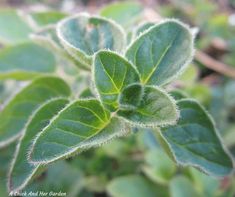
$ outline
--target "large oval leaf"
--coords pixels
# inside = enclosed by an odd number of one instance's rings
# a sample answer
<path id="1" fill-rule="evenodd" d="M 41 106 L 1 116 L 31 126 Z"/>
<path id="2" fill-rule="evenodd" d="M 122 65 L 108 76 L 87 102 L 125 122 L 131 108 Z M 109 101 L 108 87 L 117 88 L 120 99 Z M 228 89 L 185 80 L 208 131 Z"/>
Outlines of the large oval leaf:
<path id="1" fill-rule="evenodd" d="M 163 85 L 169 82 L 182 72 L 191 60 L 193 53 L 193 37 L 192 32 L 187 26 L 183 24 L 178 21 L 170 19 L 163 22 L 152 27 L 139 36 L 128 48 L 126 53 L 126 57 L 136 66 L 141 76 L 141 80 L 144 84 L 155 85 Z"/>
<path id="2" fill-rule="evenodd" d="M 46 49 L 38 45 L 34 44 L 30 42 L 26 42 L 28 43 L 24 43 L 9 47 L 3 48 L 5 49 L 0 50 L 0 79 L 13 78 L 13 79 L 22 80 L 30 79 L 36 76 L 43 74 L 51 73 L 55 71 L 56 67 L 56 63 L 54 55 L 51 53 Z"/>
<path id="3" fill-rule="evenodd" d="M 119 55 L 113 52 L 107 51 L 100 51 L 95 55 L 93 69 L 93 74 L 96 88 L 102 102 L 103 103 L 112 110 L 114 110 L 118 108 L 118 97 L 122 90 L 128 85 L 137 82 L 139 82 L 139 76 L 137 72 L 133 66 L 127 61 Z"/>
<path id="4" fill-rule="evenodd" d="M 152 127 L 161 126 L 169 124 L 175 124 L 177 119 L 178 119 L 178 114 L 176 105 L 174 100 L 170 97 L 164 91 L 157 87 L 151 86 L 145 86 L 144 89 L 144 94 L 139 106 L 136 106 L 137 108 L 133 110 L 120 110 L 116 113 L 120 116 L 125 120 L 135 125 L 146 127 Z"/>
<path id="5" fill-rule="evenodd" d="M 56 97 L 68 97 L 70 94 L 70 89 L 66 83 L 62 79 L 55 77 L 42 77 L 35 80 L 18 93 L 15 97 L 8 102 L 0 113 L 0 147 L 7 145 L 13 141 L 18 138 L 24 128 L 26 123 L 34 111 L 43 103 L 49 99 Z"/>
<path id="6" fill-rule="evenodd" d="M 0 43 L 7 44 L 14 44 L 26 41 L 27 40 L 29 35 L 32 31 L 32 30 L 25 21 L 23 21 L 21 17 L 19 15 L 16 10 L 12 10 L 9 9 L 5 10 L 0 10 Z"/>
<path id="7" fill-rule="evenodd" d="M 36 173 L 40 170 L 39 165 L 33 165 L 28 162 L 27 158 L 27 154 L 26 154 L 29 149 L 33 139 L 35 138 L 39 131 L 41 131 L 44 127 L 48 125 L 51 119 L 61 110 L 62 110 L 69 101 L 65 99 L 61 98 L 57 98 L 48 101 L 38 108 L 35 112 L 33 117 L 29 120 L 22 136 L 17 146 L 13 160 L 11 166 L 9 173 L 8 187 L 9 191 L 18 191 L 23 189 L 29 182 Z"/>
<path id="8" fill-rule="evenodd" d="M 121 27 L 113 22 L 112 22 L 107 19 L 94 16 L 90 16 L 85 14 L 81 14 L 70 17 L 63 20 L 58 24 L 57 29 L 58 36 L 61 41 L 63 45 L 72 56 L 80 62 L 83 67 L 90 68 L 92 60 L 91 56 L 96 52 L 102 49 L 108 49 L 116 51 L 121 52 L 125 46 L 125 35 Z"/>
<path id="9" fill-rule="evenodd" d="M 230 158 L 224 149 L 215 127 L 212 120 L 205 110 L 195 101 L 188 99 L 184 99 L 177 102 L 180 109 L 180 118 L 177 125 L 163 128 L 161 134 L 163 138 L 168 145 L 175 159 L 179 164 L 184 165 L 191 165 L 202 170 L 203 171 L 208 174 L 219 177 L 228 175 L 233 169 L 233 164 Z"/>
<path id="10" fill-rule="evenodd" d="M 44 128 L 42 132 L 36 138 L 29 153 L 29 160 L 34 163 L 48 163 L 81 151 L 94 146 L 97 146 L 111 139 L 116 136 L 122 135 L 127 132 L 127 125 L 119 120 L 118 118 L 111 118 L 109 112 L 103 108 L 99 101 L 92 99 L 85 100 L 79 100 L 72 103 L 62 110 L 53 120 L 48 127 Z"/>

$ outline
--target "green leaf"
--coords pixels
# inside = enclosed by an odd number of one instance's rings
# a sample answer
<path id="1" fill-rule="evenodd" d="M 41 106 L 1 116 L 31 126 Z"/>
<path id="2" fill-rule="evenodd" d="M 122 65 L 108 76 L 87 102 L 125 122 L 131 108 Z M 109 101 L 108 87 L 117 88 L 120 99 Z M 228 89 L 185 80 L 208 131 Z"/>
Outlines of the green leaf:
<path id="1" fill-rule="evenodd" d="M 166 190 L 166 188 L 155 185 L 150 182 L 145 178 L 143 176 L 137 175 L 130 175 L 126 176 L 120 177 L 114 179 L 108 184 L 107 189 L 108 193 L 113 197 L 145 197 L 168 196 Z"/>
<path id="2" fill-rule="evenodd" d="M 45 11 L 41 12 L 33 12 L 28 14 L 29 20 L 35 24 L 32 24 L 38 28 L 40 28 L 44 26 L 49 25 L 55 24 L 67 16 L 67 15 L 68 14 L 57 11 Z"/>
<path id="3" fill-rule="evenodd" d="M 0 79 L 5 79 L 10 78 L 20 80 L 24 80 L 31 79 L 34 77 L 44 74 L 55 72 L 56 66 L 55 56 L 46 49 L 30 42 L 26 42 L 28 43 L 24 43 L 13 46 L 7 47 L 0 50 Z"/>
<path id="4" fill-rule="evenodd" d="M 229 156 L 226 151 L 225 151 L 214 124 L 211 118 L 203 108 L 196 101 L 188 99 L 179 100 L 177 104 L 180 110 L 180 118 L 176 126 L 170 126 L 162 129 L 161 135 L 169 147 L 177 163 L 185 166 L 190 165 L 198 168 L 208 174 L 218 177 L 222 177 L 228 175 L 233 169 L 233 164 Z"/>
<path id="5" fill-rule="evenodd" d="M 63 109 L 68 102 L 68 100 L 61 98 L 57 98 L 48 101 L 42 105 L 35 111 L 34 116 L 29 120 L 22 136 L 19 142 L 10 168 L 8 184 L 9 191 L 18 191 L 23 189 L 30 181 L 33 177 L 40 170 L 39 165 L 34 165 L 30 164 L 27 160 L 27 156 L 26 154 L 30 147 L 31 143 L 34 138 L 44 127 L 48 125 L 50 121 L 59 111 Z"/>
<path id="6" fill-rule="evenodd" d="M 133 110 L 137 108 L 140 104 L 143 96 L 144 95 L 143 88 L 141 84 L 131 84 L 123 89 L 120 95 L 119 100 L 119 104 L 121 109 L 126 110 Z"/>
<path id="7" fill-rule="evenodd" d="M 141 76 L 142 83 L 150 85 L 164 85 L 170 82 L 180 74 L 186 67 L 192 58 L 193 52 L 193 38 L 192 31 L 185 25 L 178 21 L 171 19 L 162 22 L 150 28 L 134 40 L 128 48 L 126 52 L 126 56 L 137 68 Z"/>
<path id="8" fill-rule="evenodd" d="M 189 179 L 183 176 L 176 176 L 170 183 L 170 191 L 171 197 L 201 197 L 195 189 L 192 183 Z"/>
<path id="9" fill-rule="evenodd" d="M 60 41 L 56 33 L 56 27 L 55 25 L 52 25 L 44 27 L 37 31 L 32 34 L 31 35 L 31 39 L 36 42 L 36 43 L 49 49 L 50 50 L 59 54 L 62 55 L 66 54 L 66 51 L 64 51 L 63 47 L 60 43 Z"/>
<path id="10" fill-rule="evenodd" d="M 163 184 L 167 184 L 176 172 L 176 167 L 175 165 L 164 152 L 159 149 L 153 149 L 149 151 L 146 153 L 145 158 L 147 165 L 144 166 L 143 169 L 146 175 L 151 179 L 157 183 Z"/>
<path id="11" fill-rule="evenodd" d="M 85 100 L 78 100 L 72 103 L 66 107 L 55 117 L 54 117 L 52 122 L 46 127 L 42 131 L 35 140 L 29 153 L 29 160 L 34 163 L 47 163 L 75 154 L 91 147 L 100 145 L 103 143 L 108 141 L 117 136 L 122 135 L 127 132 L 127 125 L 123 123 L 117 118 L 111 118 L 109 112 L 103 108 L 100 102 L 94 99 L 89 99 Z"/>
<path id="12" fill-rule="evenodd" d="M 42 77 L 35 80 L 23 89 L 14 97 L 8 102 L 0 113 L 0 123 L 1 121 L 0 130 L 0 147 L 5 146 L 17 139 L 21 134 L 28 120 L 32 114 L 40 105 L 46 101 L 55 97 L 66 97 L 70 96 L 70 89 L 66 83 L 62 79 L 55 77 L 49 76 L 47 77 Z"/>
<path id="13" fill-rule="evenodd" d="M 192 168 L 189 168 L 189 172 L 192 178 L 194 185 L 197 190 L 198 191 L 205 196 L 216 196 L 221 188 L 220 187 L 220 182 L 221 180 L 215 178 L 207 175 L 201 172 L 196 169 Z"/>
<path id="14" fill-rule="evenodd" d="M 161 126 L 171 124 L 175 124 L 177 119 L 178 119 L 178 115 L 177 108 L 175 102 L 169 95 L 159 88 L 158 87 L 150 86 L 145 86 L 144 89 L 144 95 L 140 104 L 135 110 L 120 110 L 116 113 L 127 121 L 135 125 L 146 127 L 155 127 L 161 125 Z"/>
<path id="15" fill-rule="evenodd" d="M 68 196 L 72 197 L 79 196 L 78 194 L 82 188 L 84 184 L 83 183 L 85 177 L 83 177 L 83 173 L 77 168 L 72 167 L 69 162 L 64 161 L 60 161 L 60 162 L 53 163 L 52 165 L 48 165 L 48 168 L 45 174 L 44 174 L 31 184 L 26 187 L 23 191 L 27 194 L 26 197 L 34 196 L 38 193 L 38 196 L 57 196 L 57 197 L 62 196 Z M 49 193 L 44 195 L 43 195 L 42 192 Z M 41 194 L 39 195 L 39 194 L 41 190 Z"/>
<path id="16" fill-rule="evenodd" d="M 79 98 L 90 98 L 95 97 L 93 93 L 90 88 L 88 88 L 84 89 L 79 95 Z"/>
<path id="17" fill-rule="evenodd" d="M 127 61 L 119 55 L 113 52 L 107 51 L 101 51 L 96 54 L 94 58 L 93 73 L 95 85 L 98 93 L 102 102 L 106 106 L 111 110 L 116 110 L 118 107 L 118 98 L 123 88 L 132 83 L 139 82 L 139 76 L 137 72 L 133 66 Z"/>
<path id="18" fill-rule="evenodd" d="M 135 38 L 136 37 L 140 35 L 145 31 L 151 27 L 155 25 L 155 23 L 153 22 L 146 22 L 142 24 L 137 27 L 134 33 Z"/>
<path id="19" fill-rule="evenodd" d="M 102 16 L 113 19 L 114 20 L 125 27 L 128 27 L 134 23 L 139 19 L 141 14 L 143 10 L 143 6 L 141 6 L 141 4 L 134 2 L 117 2 L 112 4 L 111 4 L 101 9 L 100 14 Z"/>
<path id="20" fill-rule="evenodd" d="M 182 90 L 178 89 L 175 89 L 169 92 L 169 93 L 175 100 L 179 100 L 184 99 L 188 97 L 186 93 Z"/>
<path id="21" fill-rule="evenodd" d="M 26 22 L 22 20 L 22 19 L 19 15 L 16 10 L 12 10 L 8 9 L 10 10 L 0 10 L 0 27 L 1 25 L 0 34 L 0 43 L 7 44 L 14 44 L 28 40 L 28 36 L 32 31 L 31 29 Z"/>
<path id="22" fill-rule="evenodd" d="M 57 29 L 58 36 L 61 42 L 65 48 L 76 60 L 80 62 L 81 66 L 86 68 L 90 68 L 92 61 L 92 57 L 95 53 L 101 49 L 109 49 L 114 51 L 121 52 L 125 46 L 125 35 L 122 28 L 118 25 L 113 22 L 109 21 L 108 19 L 102 18 L 95 16 L 91 16 L 84 14 L 81 14 L 70 17 L 63 20 L 58 24 Z"/>
<path id="23" fill-rule="evenodd" d="M 53 52 L 56 57 L 57 57 L 59 61 L 63 61 L 66 60 L 66 64 L 70 64 L 72 63 L 74 65 L 81 66 L 79 62 L 75 60 L 72 56 L 68 54 L 68 52 L 64 50 L 64 48 L 61 44 L 56 32 L 56 25 L 50 25 L 44 27 L 30 35 L 30 38 L 39 45 L 44 47 Z M 67 66 L 69 65 L 65 65 Z"/>

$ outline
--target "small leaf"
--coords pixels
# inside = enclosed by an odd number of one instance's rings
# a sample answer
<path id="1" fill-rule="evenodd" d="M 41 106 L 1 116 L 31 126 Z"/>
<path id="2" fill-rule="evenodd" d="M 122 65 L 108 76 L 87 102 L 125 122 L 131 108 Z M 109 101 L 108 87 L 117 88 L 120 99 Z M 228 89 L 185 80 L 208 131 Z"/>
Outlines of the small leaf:
<path id="1" fill-rule="evenodd" d="M 155 185 L 149 181 L 144 177 L 139 175 L 130 175 L 126 176 L 120 177 L 114 179 L 108 184 L 107 189 L 108 193 L 113 197 L 148 197 L 165 196 L 169 196 L 167 191 L 165 187 L 160 187 L 162 186 Z"/>
<path id="2" fill-rule="evenodd" d="M 27 121 L 35 110 L 44 102 L 55 97 L 66 97 L 70 96 L 70 89 L 66 83 L 62 79 L 55 77 L 42 77 L 35 80 L 30 84 L 24 88 L 12 99 L 8 102 L 0 113 L 0 147 L 5 146 L 17 139 L 21 133 L 24 128 Z"/>
<path id="3" fill-rule="evenodd" d="M 116 53 L 108 51 L 100 51 L 95 55 L 93 69 L 94 82 L 101 100 L 110 110 L 116 110 L 118 107 L 118 97 L 123 89 L 125 87 L 130 84 L 137 82 L 139 82 L 139 76 L 136 71 L 134 67 L 127 61 Z"/>
<path id="4" fill-rule="evenodd" d="M 56 33 L 56 27 L 55 25 L 52 25 L 44 27 L 37 31 L 32 34 L 31 35 L 31 39 L 32 39 L 39 44 L 46 47 L 46 48 L 51 49 L 54 51 L 61 53 L 65 53 L 63 49 L 63 46 L 61 45 Z"/>
<path id="5" fill-rule="evenodd" d="M 189 172 L 195 186 L 195 188 L 198 188 L 198 192 L 199 191 L 205 196 L 216 196 L 220 190 L 221 189 L 220 182 L 221 184 L 221 180 L 220 179 L 216 179 L 213 177 L 207 175 L 201 172 L 194 168 L 188 168 L 189 170 Z"/>
<path id="6" fill-rule="evenodd" d="M 155 25 L 155 23 L 153 22 L 146 22 L 142 24 L 137 27 L 134 33 L 135 38 L 136 37 L 140 35 L 145 31 L 151 27 Z"/>
<path id="7" fill-rule="evenodd" d="M 195 189 L 192 182 L 187 178 L 183 176 L 177 176 L 171 180 L 169 187 L 170 187 L 170 191 L 171 197 L 202 197 L 199 194 Z"/>
<path id="8" fill-rule="evenodd" d="M 116 24 L 112 22 L 107 19 L 94 16 L 90 16 L 85 14 L 81 14 L 70 17 L 63 20 L 58 24 L 57 29 L 58 36 L 61 42 L 67 51 L 78 61 L 86 68 L 90 68 L 92 61 L 92 55 L 101 49 L 109 49 L 114 51 L 121 52 L 125 45 L 125 35 L 122 28 Z"/>
<path id="9" fill-rule="evenodd" d="M 68 102 L 68 100 L 60 98 L 49 100 L 49 101 L 45 103 L 36 110 L 33 117 L 29 121 L 19 142 L 13 160 L 10 170 L 9 174 L 9 178 L 8 185 L 9 191 L 17 191 L 21 190 L 29 183 L 32 178 L 39 170 L 39 165 L 33 165 L 28 163 L 26 154 L 30 147 L 31 143 L 34 138 L 43 128 L 49 124 L 51 118 L 57 114 Z"/>
<path id="10" fill-rule="evenodd" d="M 186 93 L 182 90 L 178 89 L 176 89 L 169 92 L 169 93 L 175 100 L 179 100 L 184 99 L 188 97 Z"/>
<path id="11" fill-rule="evenodd" d="M 198 168 L 208 174 L 218 177 L 222 177 L 228 175 L 233 169 L 233 164 L 230 158 L 224 149 L 217 132 L 213 122 L 211 118 L 203 108 L 195 101 L 188 99 L 184 99 L 177 102 L 180 109 L 180 118 L 177 125 L 163 128 L 161 134 L 163 138 L 168 145 L 176 161 L 180 164 L 184 166 L 190 165 Z"/>
<path id="12" fill-rule="evenodd" d="M 175 124 L 178 117 L 177 108 L 174 100 L 165 93 L 164 91 L 157 87 L 151 86 L 145 86 L 144 91 L 144 95 L 140 104 L 135 110 L 119 110 L 117 114 L 122 117 L 127 121 L 135 125 L 138 125 L 144 127 L 155 127 L 161 125 L 159 126 L 170 124 Z"/>
<path id="13" fill-rule="evenodd" d="M 51 53 L 46 49 L 30 42 L 26 42 L 28 43 L 24 43 L 13 46 L 7 47 L 0 50 L 0 79 L 5 79 L 10 78 L 20 80 L 24 80 L 31 79 L 42 74 L 45 74 L 54 72 L 56 68 L 56 62 L 53 54 Z"/>
<path id="14" fill-rule="evenodd" d="M 12 10 L 8 9 L 10 10 L 0 10 L 0 27 L 1 25 L 0 32 L 0 43 L 7 44 L 14 44 L 26 41 L 27 39 L 28 41 L 28 36 L 32 31 L 32 30 L 25 21 L 23 21 L 21 17 L 19 15 L 16 10 Z"/>
<path id="15" fill-rule="evenodd" d="M 90 88 L 88 88 L 84 89 L 79 95 L 79 98 L 90 98 L 95 97 L 93 93 Z"/>
<path id="16" fill-rule="evenodd" d="M 133 110 L 137 108 L 140 104 L 144 93 L 143 90 L 143 88 L 141 84 L 131 84 L 123 89 L 120 95 L 119 100 L 119 104 L 121 109 L 126 110 Z"/>
<path id="17" fill-rule="evenodd" d="M 128 48 L 126 53 L 126 57 L 136 66 L 141 76 L 142 83 L 150 85 L 164 85 L 170 82 L 180 74 L 186 67 L 192 58 L 193 52 L 193 36 L 191 30 L 187 26 L 183 24 L 178 21 L 170 19 L 165 21 L 150 28 L 138 37 L 134 41 Z"/>
<path id="18" fill-rule="evenodd" d="M 28 14 L 29 20 L 31 20 L 31 22 L 33 22 L 35 27 L 40 28 L 44 26 L 55 24 L 67 16 L 67 15 L 68 14 L 57 11 L 45 11 L 41 12 L 33 12 Z"/>
<path id="19" fill-rule="evenodd" d="M 136 22 L 140 18 L 140 14 L 141 14 L 143 10 L 143 6 L 141 6 L 141 4 L 134 2 L 118 2 L 111 4 L 101 9 L 100 14 L 102 16 L 113 19 L 114 20 L 125 27 L 128 27 Z"/>
<path id="20" fill-rule="evenodd" d="M 117 118 L 111 118 L 109 112 L 103 108 L 99 101 L 92 99 L 85 100 L 78 100 L 72 103 L 62 110 L 52 121 L 49 126 L 45 127 L 35 140 L 29 154 L 29 158 L 31 162 L 36 163 L 47 163 L 75 154 L 91 147 L 100 145 L 108 141 L 117 136 L 122 135 L 127 132 L 127 125 L 123 123 Z"/>
<path id="21" fill-rule="evenodd" d="M 63 46 L 61 44 L 56 32 L 56 25 L 50 25 L 44 27 L 30 35 L 30 38 L 39 45 L 44 47 L 53 52 L 55 56 L 60 60 L 58 61 L 62 61 L 66 60 L 67 61 L 66 63 L 68 64 L 73 63 L 71 64 L 79 66 L 81 67 L 80 63 L 74 59 L 71 55 L 69 55 L 67 51 L 65 51 Z"/>
<path id="22" fill-rule="evenodd" d="M 83 182 L 85 178 L 80 170 L 78 166 L 74 167 L 72 167 L 70 163 L 66 161 L 59 161 L 61 162 L 57 162 L 52 165 L 48 165 L 46 173 L 44 174 L 40 177 L 30 184 L 22 191 L 19 193 L 24 193 L 28 194 L 27 197 L 38 196 L 55 196 L 60 197 L 64 196 L 69 197 L 81 196 L 78 194 L 84 186 Z"/>
<path id="23" fill-rule="evenodd" d="M 143 169 L 146 175 L 151 179 L 157 183 L 163 184 L 167 184 L 176 172 L 176 167 L 173 161 L 171 161 L 167 155 L 162 151 L 159 149 L 154 148 L 146 153 L 145 158 L 147 165 L 145 165 Z"/>

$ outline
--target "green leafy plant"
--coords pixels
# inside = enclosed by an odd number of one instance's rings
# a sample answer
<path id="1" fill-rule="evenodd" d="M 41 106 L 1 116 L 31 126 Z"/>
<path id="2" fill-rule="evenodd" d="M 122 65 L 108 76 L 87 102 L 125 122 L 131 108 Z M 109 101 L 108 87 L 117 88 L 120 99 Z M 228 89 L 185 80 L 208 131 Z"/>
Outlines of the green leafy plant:
<path id="1" fill-rule="evenodd" d="M 132 35 L 131 43 L 127 44 L 127 36 L 123 28 L 115 22 L 107 18 L 85 14 L 79 14 L 74 16 L 52 13 L 46 18 L 41 18 L 42 14 L 28 15 L 39 26 L 48 25 L 33 34 L 32 38 L 39 43 L 46 44 L 47 49 L 43 48 L 37 44 L 26 43 L 3 49 L 0 53 L 0 78 L 5 79 L 32 80 L 5 104 L 0 114 L 0 147 L 4 147 L 17 140 L 18 145 L 9 171 L 8 184 L 9 191 L 20 191 L 34 178 L 40 174 L 49 163 L 77 155 L 90 148 L 99 146 L 110 141 L 115 138 L 127 135 L 137 129 L 150 129 L 153 133 L 157 134 L 162 146 L 171 159 L 181 166 L 193 166 L 212 176 L 223 177 L 230 174 L 233 169 L 233 164 L 229 154 L 221 141 L 214 122 L 206 110 L 195 100 L 186 98 L 176 91 L 169 91 L 169 86 L 179 75 L 183 73 L 192 60 L 194 52 L 194 30 L 176 19 L 166 19 L 159 23 L 141 26 Z M 175 173 L 175 168 L 166 157 L 164 164 L 168 163 L 165 170 L 163 163 L 156 171 L 160 175 L 157 180 L 163 183 Z M 145 180 L 138 176 L 131 176 L 109 184 L 112 189 L 121 180 L 125 182 L 130 179 L 148 191 L 150 187 Z M 151 157 L 161 157 L 162 153 L 155 152 L 149 155 L 147 161 L 151 167 Z M 145 166 L 143 171 L 147 174 L 151 174 L 152 168 Z M 184 178 L 179 177 L 172 184 L 185 182 Z M 78 84 L 83 84 L 83 91 L 78 90 Z M 30 53 L 35 49 L 37 56 L 33 57 Z M 84 77 L 80 81 L 76 78 L 78 74 Z M 9 59 L 14 56 L 15 62 Z M 166 171 L 168 166 L 172 171 Z M 59 66 L 55 67 L 55 60 Z"/>

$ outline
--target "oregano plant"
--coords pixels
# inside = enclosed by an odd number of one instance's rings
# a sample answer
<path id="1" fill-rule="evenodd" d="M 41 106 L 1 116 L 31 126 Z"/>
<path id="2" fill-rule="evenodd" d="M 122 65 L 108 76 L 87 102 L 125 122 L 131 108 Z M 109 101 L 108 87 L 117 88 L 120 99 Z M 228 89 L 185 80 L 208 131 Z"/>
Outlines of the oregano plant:
<path id="1" fill-rule="evenodd" d="M 7 48 L 0 52 L 0 79 L 7 79 L 30 80 L 27 85 L 16 93 L 3 107 L 0 113 L 0 147 L 2 148 L 16 141 L 17 145 L 8 176 L 8 191 L 20 191 L 35 177 L 43 171 L 46 165 L 52 162 L 74 156 L 78 157 L 84 151 L 90 148 L 97 147 L 118 137 L 132 134 L 133 130 L 140 128 L 147 128 L 156 133 L 167 155 L 179 165 L 186 166 L 192 166 L 212 176 L 223 177 L 230 174 L 233 169 L 233 162 L 222 142 L 213 119 L 199 102 L 187 97 L 176 90 L 169 91 L 169 85 L 189 66 L 194 54 L 194 45 L 195 31 L 187 25 L 175 19 L 165 19 L 158 23 L 147 23 L 132 32 L 131 39 L 127 39 L 127 34 L 121 25 L 109 19 L 95 15 L 83 14 L 69 16 L 52 12 L 47 19 L 41 20 L 40 15 L 30 13 L 27 17 L 33 24 L 34 32 L 30 37 L 39 44 L 32 43 L 32 41 Z M 79 82 L 85 84 L 83 91 L 77 89 L 78 83 L 74 76 L 83 73 L 87 81 Z M 72 65 L 72 71 L 66 70 Z M 29 53 L 36 51 L 33 56 Z"/>

